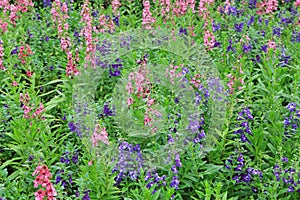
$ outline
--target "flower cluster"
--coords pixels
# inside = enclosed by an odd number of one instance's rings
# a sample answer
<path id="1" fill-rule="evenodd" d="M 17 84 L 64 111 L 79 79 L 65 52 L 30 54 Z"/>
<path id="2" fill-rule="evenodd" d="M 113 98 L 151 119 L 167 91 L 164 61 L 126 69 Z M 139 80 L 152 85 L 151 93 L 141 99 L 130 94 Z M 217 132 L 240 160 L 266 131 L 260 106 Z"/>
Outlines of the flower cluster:
<path id="1" fill-rule="evenodd" d="M 229 88 L 230 94 L 233 94 L 236 89 L 235 88 L 239 89 L 237 90 L 242 90 L 242 85 L 244 85 L 244 80 L 241 78 L 238 79 L 237 76 L 236 76 L 232 74 L 228 74 L 227 76 L 229 79 L 229 81 L 227 85 Z M 239 73 L 239 75 L 244 73 L 243 72 L 243 71 L 240 70 Z"/>
<path id="2" fill-rule="evenodd" d="M 295 133 L 296 131 L 300 126 L 300 109 L 297 109 L 297 107 L 296 103 L 292 102 L 286 106 L 286 109 L 288 109 L 290 113 L 289 117 L 285 117 L 284 123 L 285 133 L 287 135 L 289 135 L 291 133 Z"/>
<path id="3" fill-rule="evenodd" d="M 129 108 L 135 102 L 134 98 L 136 98 L 136 97 L 144 102 L 146 106 L 144 118 L 144 125 L 150 127 L 153 132 L 157 130 L 156 126 L 152 127 L 153 125 L 153 119 L 156 117 L 161 117 L 161 113 L 157 110 L 152 107 L 155 105 L 155 99 L 150 96 L 152 87 L 151 84 L 151 80 L 150 82 L 149 75 L 150 71 L 147 66 L 148 59 L 148 55 L 146 54 L 143 58 L 142 60 L 138 60 L 136 63 L 140 65 L 137 71 L 134 72 L 129 74 L 128 81 L 127 86 L 126 84 L 126 89 L 129 96 L 127 99 L 127 104 Z"/>
<path id="4" fill-rule="evenodd" d="M 250 108 L 245 108 L 247 109 L 243 109 L 240 113 L 239 111 L 237 119 L 240 123 L 236 125 L 236 127 L 240 128 L 233 133 L 238 134 L 239 134 L 242 142 L 249 142 L 248 138 L 247 138 L 246 134 L 248 134 L 252 135 L 252 131 L 250 129 L 249 124 L 249 120 L 254 120 L 254 119 L 250 110 L 248 109 Z"/>
<path id="5" fill-rule="evenodd" d="M 221 82 L 220 78 L 209 78 L 207 81 L 207 87 L 208 89 L 202 87 L 201 89 L 205 91 L 204 96 L 206 98 L 206 102 L 204 103 L 207 103 L 207 99 L 209 96 L 215 100 L 220 101 L 225 103 L 226 101 L 227 92 L 226 92 L 224 87 L 221 83 Z M 208 96 L 207 94 L 208 92 Z"/>
<path id="6" fill-rule="evenodd" d="M 87 119 L 87 116 L 91 115 L 92 111 L 93 112 L 91 107 L 88 102 L 83 102 L 85 101 L 80 102 L 78 98 L 82 98 L 75 95 L 73 95 L 73 97 L 76 101 L 76 103 L 74 103 L 75 116 L 73 117 L 75 122 L 69 122 L 68 125 L 71 131 L 72 132 L 76 132 L 78 137 L 82 137 L 85 136 L 90 137 L 90 133 L 92 133 L 93 132 L 95 127 L 94 128 L 95 121 L 91 123 L 90 119 Z"/>
<path id="7" fill-rule="evenodd" d="M 164 20 L 164 23 L 166 23 L 166 21 L 169 16 L 172 6 L 170 0 L 161 0 L 158 2 L 160 9 L 161 7 L 161 15 Z"/>
<path id="8" fill-rule="evenodd" d="M 78 126 L 77 123 L 75 124 L 72 122 L 68 122 L 68 126 L 71 132 L 76 132 L 77 134 L 77 136 L 82 137 L 81 131 Z"/>
<path id="9" fill-rule="evenodd" d="M 279 168 L 278 162 L 274 167 L 273 172 L 277 181 L 281 181 L 281 179 L 286 187 L 287 185 L 287 192 L 294 192 L 296 187 L 299 185 L 300 185 L 300 173 L 296 173 L 296 171 L 294 168 L 288 167 L 284 169 L 283 170 L 280 166 Z M 289 161 L 287 157 L 282 157 L 281 161 L 283 165 L 284 164 L 289 162 Z M 297 192 L 300 192 L 300 189 L 298 189 Z"/>
<path id="10" fill-rule="evenodd" d="M 166 68 L 165 75 L 165 77 L 170 79 L 170 81 L 174 86 L 174 77 L 177 78 L 179 78 L 181 75 L 181 73 L 177 73 L 176 75 L 176 70 L 180 67 L 178 66 L 173 66 L 171 63 L 170 65 L 170 69 L 168 68 Z M 182 67 L 183 65 L 184 64 L 179 65 Z"/>
<path id="11" fill-rule="evenodd" d="M 33 176 L 37 176 L 34 181 L 34 188 L 36 188 L 40 185 L 45 189 L 40 189 L 36 192 L 34 193 L 35 197 L 36 200 L 43 200 L 45 196 L 49 200 L 53 200 L 57 199 L 54 197 L 57 195 L 56 191 L 51 182 L 50 179 L 52 176 L 47 166 L 45 165 L 40 165 L 36 167 L 36 169 L 32 175 Z"/>
<path id="12" fill-rule="evenodd" d="M 226 168 L 229 169 L 234 168 L 234 172 L 235 174 L 232 179 L 239 183 L 243 182 L 248 184 L 252 182 L 255 178 L 255 177 L 259 177 L 260 179 L 263 177 L 262 172 L 256 169 L 250 167 L 246 168 L 245 167 L 245 162 L 244 157 L 242 153 L 239 153 L 239 154 L 236 161 L 233 161 L 233 156 L 230 157 L 226 162 Z M 254 188 L 251 189 L 255 190 Z"/>
<path id="13" fill-rule="evenodd" d="M 112 0 L 111 4 L 112 3 L 113 12 L 115 15 L 119 15 L 119 10 L 117 13 L 118 8 L 121 6 L 120 0 Z"/>
<path id="14" fill-rule="evenodd" d="M 147 182 L 146 188 L 150 189 L 151 188 L 154 186 L 152 193 L 153 194 L 158 191 L 158 189 L 167 185 L 166 180 L 166 175 L 160 176 L 158 174 L 155 169 L 152 169 L 148 171 L 145 177 L 145 181 Z M 180 182 L 178 178 L 179 177 L 175 175 L 178 173 L 178 168 L 183 166 L 180 160 L 180 156 L 177 152 L 175 155 L 174 163 L 171 167 L 171 170 L 174 174 L 170 183 L 170 187 L 172 187 L 176 189 L 177 191 L 179 188 L 179 184 Z"/>
<path id="15" fill-rule="evenodd" d="M 173 11 L 172 9 L 174 16 L 180 16 L 184 15 L 187 11 L 189 2 L 188 1 L 184 1 L 178 0 L 174 3 L 176 4 L 173 4 Z M 195 3 L 194 4 L 195 6 Z"/>
<path id="16" fill-rule="evenodd" d="M 52 7 L 51 12 L 53 20 L 57 25 L 58 31 L 58 36 L 61 40 L 60 39 L 62 49 L 67 55 L 68 63 L 66 69 L 66 75 L 69 76 L 73 75 L 77 76 L 79 73 L 78 69 L 76 67 L 75 63 L 80 61 L 79 60 L 78 53 L 76 53 L 75 60 L 74 62 L 74 60 L 71 49 L 72 49 L 70 37 L 68 35 L 69 25 L 67 21 L 68 17 L 69 19 L 68 12 L 68 8 L 67 3 L 61 3 L 60 0 L 55 0 L 52 5 Z M 78 49 L 75 50 L 78 51 Z"/>
<path id="17" fill-rule="evenodd" d="M 150 11 L 150 1 L 148 0 L 144 0 L 143 3 L 143 7 L 144 5 L 142 16 L 143 16 L 143 20 L 142 24 L 144 28 L 148 29 L 152 29 L 152 25 L 156 22 L 156 20 L 152 15 Z"/>
<path id="18" fill-rule="evenodd" d="M 26 63 L 25 58 L 29 56 L 28 55 L 34 54 L 33 53 L 30 48 L 28 44 L 26 44 L 26 47 L 22 46 L 20 46 L 18 56 L 22 63 L 23 64 L 25 64 Z"/>
<path id="19" fill-rule="evenodd" d="M 35 118 L 41 116 L 42 120 L 46 119 L 42 115 L 42 114 L 44 111 L 44 107 L 42 103 L 40 103 L 38 109 L 37 107 L 35 111 L 30 117 L 30 112 L 33 110 L 34 106 L 35 105 L 30 105 L 30 98 L 27 92 L 24 96 L 21 92 L 20 94 L 20 98 L 21 106 L 24 112 L 24 117 L 28 119 L 33 118 Z"/>
<path id="20" fill-rule="evenodd" d="M 121 70 L 123 67 L 122 62 L 121 64 L 122 60 L 118 59 L 116 59 L 116 63 L 111 64 L 109 65 L 110 67 L 109 71 L 109 75 L 113 77 L 116 77 L 121 75 Z"/>
<path id="21" fill-rule="evenodd" d="M 9 4 L 11 3 L 7 0 L 2 0 L 0 3 L 0 8 L 4 8 L 3 13 L 4 13 L 4 17 L 6 17 L 6 11 L 10 11 L 9 18 L 12 24 L 15 25 L 16 25 L 16 19 L 20 18 L 21 17 L 17 15 L 17 12 L 26 12 L 31 8 L 29 7 L 34 7 L 34 5 L 31 0 L 19 0 L 14 2 L 16 3 L 12 4 Z"/>
<path id="22" fill-rule="evenodd" d="M 267 1 L 260 2 L 256 4 L 258 9 L 256 12 L 257 14 L 262 15 L 266 14 L 270 14 L 274 11 L 277 10 L 278 4 L 278 0 L 265 0 Z"/>
<path id="23" fill-rule="evenodd" d="M 71 160 L 73 164 L 78 164 L 78 151 L 76 151 L 76 153 L 72 155 L 73 154 L 69 154 L 71 153 L 67 151 L 68 152 L 63 153 L 62 157 L 60 158 L 60 162 L 69 165 L 71 162 Z"/>
<path id="24" fill-rule="evenodd" d="M 78 159 L 79 153 L 78 151 L 73 152 L 75 151 L 69 152 L 71 151 L 65 151 L 60 158 L 59 162 L 60 170 L 56 173 L 55 184 L 63 187 L 65 192 L 69 195 L 73 194 L 76 186 L 73 180 L 73 177 L 74 173 L 69 169 L 71 168 L 75 168 L 79 167 L 77 165 L 79 161 Z"/>
<path id="25" fill-rule="evenodd" d="M 189 130 L 192 136 L 192 138 L 191 138 L 188 136 L 187 135 L 186 141 L 190 141 L 192 140 L 195 144 L 201 142 L 202 140 L 202 139 L 206 138 L 206 135 L 203 129 L 204 124 L 205 124 L 203 116 L 197 113 L 196 113 L 193 115 L 189 116 L 189 124 L 187 128 L 187 130 Z"/>
<path id="26" fill-rule="evenodd" d="M 4 50 L 3 46 L 3 42 L 0 38 L 0 70 L 4 70 L 5 72 L 6 69 L 3 64 Z"/>
<path id="27" fill-rule="evenodd" d="M 151 188 L 154 186 L 155 186 L 152 191 L 152 195 L 153 194 L 160 188 L 164 186 L 166 186 L 166 175 L 160 176 L 158 174 L 155 169 L 153 170 L 148 171 L 144 179 L 144 180 L 149 183 L 147 183 L 146 188 L 150 189 Z"/>
<path id="28" fill-rule="evenodd" d="M 100 127 L 98 123 L 95 128 L 94 132 L 92 136 L 92 146 L 94 149 L 97 145 L 98 147 L 98 141 L 101 141 L 107 145 L 109 144 L 108 135 L 107 131 L 106 133 L 106 129 L 104 126 L 100 132 Z"/>
<path id="29" fill-rule="evenodd" d="M 173 160 L 175 160 L 175 164 L 173 166 L 172 164 L 171 171 L 175 174 L 179 173 L 178 172 L 178 168 L 183 166 L 182 165 L 182 164 L 180 160 L 180 156 L 177 152 L 175 155 L 175 159 Z"/>
<path id="30" fill-rule="evenodd" d="M 112 109 L 109 107 L 109 103 L 106 102 L 103 107 L 103 113 L 102 111 L 99 115 L 99 117 L 104 118 L 102 117 L 113 116 L 115 115 L 115 108 L 112 108 Z"/>
<path id="31" fill-rule="evenodd" d="M 118 173 L 114 180 L 116 181 L 115 185 L 119 185 L 123 179 L 124 180 L 127 176 L 128 177 L 132 180 L 136 180 L 140 173 L 140 171 L 143 165 L 143 159 L 140 147 L 138 144 L 134 146 L 133 145 L 126 142 L 122 142 L 119 146 L 119 154 L 117 162 L 112 172 L 113 173 L 117 172 Z"/>
<path id="32" fill-rule="evenodd" d="M 93 26 L 93 30 L 97 33 L 99 32 L 104 33 L 107 31 L 109 32 L 107 33 L 113 33 L 115 30 L 115 26 L 114 21 L 117 22 L 118 22 L 118 15 L 117 17 L 112 19 L 111 17 L 103 14 L 101 16 L 100 14 L 98 21 L 99 21 L 99 25 L 94 27 Z M 115 24 L 118 25 L 118 23 Z"/>
<path id="33" fill-rule="evenodd" d="M 212 33 L 208 30 L 206 30 L 204 36 L 204 46 L 208 47 L 209 51 L 210 50 L 215 47 L 216 42 L 217 43 L 215 38 L 213 34 L 214 33 Z"/>
<path id="34" fill-rule="evenodd" d="M 83 200 L 90 200 L 90 195 L 89 197 L 90 190 L 86 190 L 85 192 L 84 190 L 84 195 L 82 199 Z M 79 196 L 79 195 L 78 194 L 78 196 Z"/>
<path id="35" fill-rule="evenodd" d="M 1 20 L 3 19 L 0 19 L 0 20 L 0 29 L 2 30 L 2 34 L 4 34 L 7 30 L 8 23 Z"/>
<path id="36" fill-rule="evenodd" d="M 51 7 L 52 5 L 51 0 L 43 0 L 43 3 L 44 7 Z"/>
<path id="37" fill-rule="evenodd" d="M 56 184 L 62 183 L 61 184 L 62 187 L 63 185 L 64 189 L 67 189 L 69 185 L 72 185 L 73 184 L 73 180 L 71 174 L 68 174 L 68 180 L 67 180 L 63 178 L 65 170 L 64 172 L 64 170 L 60 170 L 57 174 L 55 181 L 55 185 Z"/>

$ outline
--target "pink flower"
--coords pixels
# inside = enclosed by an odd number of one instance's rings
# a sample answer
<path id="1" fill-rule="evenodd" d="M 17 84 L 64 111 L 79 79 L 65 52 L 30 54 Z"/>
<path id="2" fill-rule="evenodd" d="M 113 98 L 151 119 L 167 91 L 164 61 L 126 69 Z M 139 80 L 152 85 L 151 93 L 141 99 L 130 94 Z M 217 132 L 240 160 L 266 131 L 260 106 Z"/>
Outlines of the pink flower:
<path id="1" fill-rule="evenodd" d="M 4 34 L 7 30 L 8 23 L 6 22 L 2 22 L 2 19 L 0 19 L 0 29 L 2 29 L 2 34 Z"/>
<path id="2" fill-rule="evenodd" d="M 99 134 L 100 128 L 99 124 L 97 124 L 94 130 L 94 132 L 92 136 L 92 146 L 94 149 L 97 145 L 98 147 L 98 141 L 101 141 L 107 145 L 109 144 L 108 135 L 107 131 L 106 133 L 106 129 L 104 126 L 102 129 L 100 133 Z"/>
<path id="3" fill-rule="evenodd" d="M 133 101 L 132 97 L 131 97 L 127 99 L 127 104 L 129 107 L 132 103 L 133 105 Z"/>
<path id="4" fill-rule="evenodd" d="M 14 81 L 13 80 L 12 86 L 15 86 L 13 87 L 18 86 L 18 82 Z"/>
<path id="5" fill-rule="evenodd" d="M 121 5 L 120 0 L 113 0 L 112 3 L 113 12 L 115 15 L 119 15 L 119 12 L 118 14 L 117 10 Z"/>
<path id="6" fill-rule="evenodd" d="M 144 0 L 143 5 L 144 6 L 142 14 L 143 18 L 142 24 L 144 28 L 148 29 L 152 29 L 152 25 L 156 22 L 156 20 L 152 15 L 150 11 L 150 4 L 149 0 Z"/>
<path id="7" fill-rule="evenodd" d="M 204 36 L 204 46 L 208 46 L 210 50 L 211 49 L 212 49 L 215 43 L 215 39 L 213 34 L 208 30 L 206 30 Z"/>
<path id="8" fill-rule="evenodd" d="M 45 165 L 38 165 L 32 175 L 34 175 L 32 176 L 39 175 L 35 178 L 34 183 L 34 188 L 36 188 L 40 185 L 47 190 L 41 189 L 34 193 L 35 197 L 35 200 L 43 200 L 45 196 L 46 197 L 49 197 L 46 199 L 56 199 L 53 197 L 57 195 L 55 189 L 50 181 L 50 179 L 52 176 L 47 166 Z"/>
<path id="9" fill-rule="evenodd" d="M 276 49 L 276 43 L 273 41 L 269 40 L 268 45 L 269 48 Z"/>
<path id="10" fill-rule="evenodd" d="M 300 6 L 300 0 L 296 0 L 294 3 L 295 8 L 296 7 Z"/>
<path id="11" fill-rule="evenodd" d="M 33 74 L 29 69 L 26 73 L 26 75 L 30 78 Z"/>
<path id="12" fill-rule="evenodd" d="M 42 189 L 38 190 L 38 191 L 34 193 L 35 197 L 35 200 L 43 200 L 46 194 L 47 193 L 43 190 Z"/>

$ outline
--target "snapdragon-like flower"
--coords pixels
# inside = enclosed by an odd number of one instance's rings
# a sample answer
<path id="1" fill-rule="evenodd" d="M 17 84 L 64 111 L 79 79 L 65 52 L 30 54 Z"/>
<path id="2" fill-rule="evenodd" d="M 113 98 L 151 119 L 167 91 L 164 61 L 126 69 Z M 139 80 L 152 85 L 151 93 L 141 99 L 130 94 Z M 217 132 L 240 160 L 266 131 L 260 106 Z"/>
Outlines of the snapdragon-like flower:
<path id="1" fill-rule="evenodd" d="M 113 170 L 112 169 L 112 173 L 118 173 L 114 180 L 116 181 L 115 185 L 119 185 L 123 179 L 124 180 L 127 176 L 128 177 L 132 180 L 136 180 L 140 174 L 140 171 L 143 165 L 143 158 L 139 144 L 135 145 L 135 146 L 126 142 L 122 142 L 119 146 L 119 154 L 117 162 Z"/>
<path id="2" fill-rule="evenodd" d="M 98 123 L 95 128 L 94 132 L 92 136 L 92 146 L 94 149 L 97 145 L 98 147 L 98 141 L 101 141 L 107 145 L 109 144 L 108 135 L 107 131 L 106 133 L 106 129 L 104 126 L 100 132 L 100 127 Z"/>
<path id="3" fill-rule="evenodd" d="M 155 186 L 152 191 L 152 195 L 153 194 L 160 188 L 166 186 L 166 175 L 160 176 L 158 174 L 155 169 L 153 170 L 149 170 L 146 175 L 144 179 L 147 183 L 146 188 L 150 189 L 151 188 L 154 186 Z"/>
<path id="4" fill-rule="evenodd" d="M 236 181 L 236 183 L 240 183 L 243 182 L 249 184 L 253 181 L 256 176 L 259 176 L 260 180 L 263 177 L 262 172 L 256 169 L 250 167 L 246 168 L 245 167 L 246 165 L 243 154 L 241 153 L 239 153 L 237 159 L 235 160 L 233 160 L 233 156 L 232 154 L 228 160 L 227 159 L 225 165 L 227 169 L 234 169 L 234 172 L 235 174 L 232 179 Z"/>
<path id="5" fill-rule="evenodd" d="M 5 71 L 6 69 L 3 64 L 4 50 L 3 45 L 2 47 L 3 42 L 0 38 L 0 70 L 1 70 Z"/>
<path id="6" fill-rule="evenodd" d="M 275 177 L 277 182 L 279 182 L 283 183 L 285 187 L 287 187 L 286 191 L 289 193 L 290 193 L 294 192 L 297 187 L 300 183 L 300 173 L 296 171 L 293 167 L 288 166 L 284 167 L 286 165 L 289 163 L 289 159 L 286 157 L 282 157 L 281 160 L 283 167 L 283 168 L 279 167 L 278 163 L 277 162 L 273 169 L 273 173 Z M 297 192 L 300 192 L 300 189 L 298 189 Z"/>
<path id="7" fill-rule="evenodd" d="M 295 43 L 296 41 L 297 43 L 300 42 L 300 30 L 298 33 L 294 31 L 293 30 L 292 35 L 291 42 Z"/>
<path id="8" fill-rule="evenodd" d="M 241 135 L 240 136 L 240 138 L 242 142 L 249 142 L 249 141 L 246 135 L 248 135 L 246 134 L 252 135 L 252 132 L 249 126 L 249 119 L 250 121 L 254 120 L 254 119 L 250 110 L 248 109 L 250 108 L 245 108 L 247 109 L 244 109 L 240 112 L 239 113 L 237 119 L 237 120 L 241 122 L 235 126 L 239 127 L 239 130 L 237 130 L 233 133 Z"/>
<path id="9" fill-rule="evenodd" d="M 177 176 L 173 176 L 172 180 L 170 184 L 170 187 L 176 188 L 174 189 L 177 190 L 179 189 L 179 184 L 180 182 Z"/>
<path id="10" fill-rule="evenodd" d="M 180 27 L 179 32 L 180 37 L 182 35 L 187 35 L 187 29 L 185 28 Z"/>
<path id="11" fill-rule="evenodd" d="M 300 126 L 300 110 L 297 109 L 297 106 L 295 102 L 290 102 L 286 107 L 289 111 L 290 112 L 289 117 L 285 117 L 284 121 L 285 135 L 291 136 L 290 135 L 291 133 L 295 133 L 296 131 Z"/>
<path id="12" fill-rule="evenodd" d="M 255 20 L 254 16 L 251 16 L 248 22 L 247 23 L 248 26 L 250 26 L 254 24 L 254 18 Z"/>
<path id="13" fill-rule="evenodd" d="M 235 52 L 235 50 L 232 46 L 232 41 L 230 38 L 229 43 L 229 44 L 227 48 L 226 52 L 227 54 L 230 50 L 231 51 Z"/>
<path id="14" fill-rule="evenodd" d="M 143 7 L 144 5 L 142 16 L 143 16 L 143 20 L 142 24 L 145 29 L 152 29 L 153 24 L 157 21 L 156 20 L 154 17 L 153 18 L 150 10 L 150 1 L 148 0 L 144 0 L 143 3 Z"/>
<path id="15" fill-rule="evenodd" d="M 235 31 L 238 32 L 242 32 L 243 30 L 244 22 L 240 22 L 242 23 L 237 24 L 239 23 L 234 24 Z"/>
<path id="16" fill-rule="evenodd" d="M 249 8 L 251 9 L 255 9 L 256 7 L 256 5 L 257 1 L 255 0 L 249 0 Z"/>
<path id="17" fill-rule="evenodd" d="M 50 179 L 52 176 L 47 166 L 45 165 L 38 165 L 36 169 L 32 175 L 33 176 L 37 176 L 34 181 L 34 188 L 37 188 L 40 184 L 43 188 L 44 189 L 39 189 L 38 191 L 34 193 L 35 197 L 36 200 L 43 200 L 45 196 L 49 200 L 53 200 L 57 199 L 54 197 L 58 194 L 57 193 L 50 180 Z"/>

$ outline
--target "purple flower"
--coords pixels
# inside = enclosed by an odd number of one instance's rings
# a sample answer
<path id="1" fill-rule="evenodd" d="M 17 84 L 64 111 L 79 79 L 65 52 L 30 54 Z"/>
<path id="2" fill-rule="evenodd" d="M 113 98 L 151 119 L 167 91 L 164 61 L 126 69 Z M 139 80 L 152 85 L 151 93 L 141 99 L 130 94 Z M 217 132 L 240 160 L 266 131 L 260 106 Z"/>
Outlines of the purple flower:
<path id="1" fill-rule="evenodd" d="M 239 23 L 241 24 L 234 24 L 235 30 L 237 32 L 242 32 L 243 30 L 244 22 Z"/>
<path id="2" fill-rule="evenodd" d="M 71 132 L 77 132 L 79 135 L 80 131 L 76 125 L 74 123 L 70 122 L 69 121 L 68 126 Z"/>
<path id="3" fill-rule="evenodd" d="M 227 54 L 230 50 L 231 51 L 235 52 L 235 50 L 232 46 L 232 40 L 229 40 L 229 44 L 230 43 L 228 47 L 227 48 L 226 52 Z"/>
<path id="4" fill-rule="evenodd" d="M 95 11 L 95 9 L 92 13 L 93 18 L 94 17 L 98 17 L 99 11 Z"/>
<path id="5" fill-rule="evenodd" d="M 57 176 L 55 182 L 55 184 L 57 184 L 62 181 L 62 177 L 61 176 Z"/>
<path id="6" fill-rule="evenodd" d="M 243 47 L 243 52 L 246 53 L 250 51 L 251 51 L 252 48 L 251 45 L 248 45 L 244 44 Z"/>
<path id="7" fill-rule="evenodd" d="M 138 144 L 134 146 L 124 141 L 119 146 L 119 153 L 118 160 L 115 166 L 112 171 L 112 173 L 118 172 L 117 176 L 115 178 L 115 185 L 119 185 L 123 179 L 127 176 L 132 180 L 136 180 L 137 178 L 140 173 L 141 168 L 143 165 L 143 158 L 141 153 L 140 146 Z"/>
<path id="8" fill-rule="evenodd" d="M 277 27 L 273 27 L 273 36 L 277 35 L 275 36 L 280 37 L 281 35 L 281 28 L 279 27 L 275 28 Z"/>
<path id="9" fill-rule="evenodd" d="M 113 22 L 114 22 L 116 26 L 120 26 L 119 22 L 120 16 L 117 16 L 113 18 Z"/>
<path id="10" fill-rule="evenodd" d="M 186 35 L 187 35 L 187 29 L 185 28 L 180 27 L 179 32 L 179 36 Z"/>
<path id="11" fill-rule="evenodd" d="M 294 102 L 292 102 L 290 103 L 285 107 L 291 112 L 294 112 L 296 109 L 296 103 Z"/>
<path id="12" fill-rule="evenodd" d="M 28 159 L 28 161 L 32 161 L 34 158 L 33 154 L 32 156 L 31 154 Z"/>
<path id="13" fill-rule="evenodd" d="M 255 9 L 256 7 L 256 2 L 257 4 L 256 0 L 249 0 L 249 8 L 251 9 Z"/>
<path id="14" fill-rule="evenodd" d="M 188 74 L 186 73 L 189 73 L 189 69 L 185 67 L 182 68 L 182 73 L 181 71 L 182 75 Z"/>
<path id="15" fill-rule="evenodd" d="M 18 46 L 17 46 L 11 51 L 11 55 L 18 54 Z"/>
<path id="16" fill-rule="evenodd" d="M 51 0 L 43 0 L 44 7 L 51 7 L 52 5 L 51 4 Z"/>
<path id="17" fill-rule="evenodd" d="M 79 163 L 78 162 L 78 152 L 76 152 L 76 153 L 72 158 L 72 162 L 75 164 Z"/>
<path id="18" fill-rule="evenodd" d="M 107 103 L 105 103 L 103 109 L 104 116 L 111 116 L 115 115 L 114 112 L 114 110 L 112 110 L 109 108 L 109 104 Z"/>
<path id="19" fill-rule="evenodd" d="M 216 24 L 213 22 L 212 26 L 213 32 L 215 32 L 221 29 L 221 27 L 220 23 Z"/>
<path id="20" fill-rule="evenodd" d="M 30 29 L 28 29 L 27 32 L 29 38 L 32 38 L 34 36 L 30 33 Z M 37 16 L 39 16 L 38 13 Z"/>
<path id="21" fill-rule="evenodd" d="M 214 47 L 216 47 L 220 46 L 221 43 L 217 41 L 216 41 L 213 46 Z"/>
<path id="22" fill-rule="evenodd" d="M 294 192 L 294 187 L 293 186 L 289 186 L 287 192 Z"/>
<path id="23" fill-rule="evenodd" d="M 177 190 L 180 188 L 178 187 L 180 182 L 181 181 L 179 181 L 177 176 L 173 176 L 172 180 L 170 184 L 170 187 L 172 187 L 176 189 Z"/>
<path id="24" fill-rule="evenodd" d="M 263 45 L 261 48 L 266 54 L 268 50 L 267 49 L 267 45 Z"/>
<path id="25" fill-rule="evenodd" d="M 265 21 L 266 26 L 268 26 L 269 22 L 269 20 L 267 18 Z"/>
<path id="26" fill-rule="evenodd" d="M 250 26 L 254 24 L 254 18 L 255 20 L 254 16 L 251 16 L 248 22 L 247 23 L 248 26 Z"/>
<path id="27" fill-rule="evenodd" d="M 296 42 L 300 42 L 300 32 L 299 30 L 298 35 L 294 30 L 292 33 L 292 37 L 291 42 L 295 43 Z"/>
<path id="28" fill-rule="evenodd" d="M 89 197 L 90 190 L 88 190 L 84 192 L 84 196 L 83 196 L 82 200 L 90 200 L 90 195 Z"/>

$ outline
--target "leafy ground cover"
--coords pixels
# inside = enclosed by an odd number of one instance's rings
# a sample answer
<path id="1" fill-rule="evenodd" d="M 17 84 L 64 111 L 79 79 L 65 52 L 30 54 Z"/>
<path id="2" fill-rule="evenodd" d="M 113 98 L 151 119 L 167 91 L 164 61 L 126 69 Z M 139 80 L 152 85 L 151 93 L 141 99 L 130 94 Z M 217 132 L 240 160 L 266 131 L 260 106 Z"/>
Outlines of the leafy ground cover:
<path id="1" fill-rule="evenodd" d="M 107 200 L 112 199 L 137 200 L 170 199 L 300 199 L 300 37 L 300 1 L 282 0 L 217 1 L 211 0 L 152 0 L 128 0 L 60 1 L 2 0 L 0 4 L 0 83 L 0 200 L 31 199 L 95 199 Z"/>

